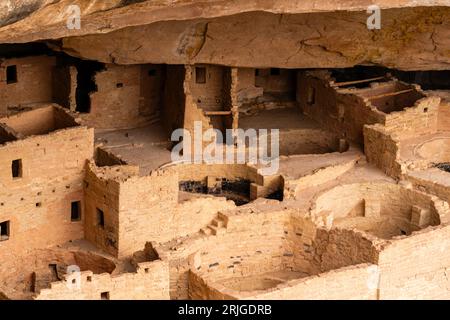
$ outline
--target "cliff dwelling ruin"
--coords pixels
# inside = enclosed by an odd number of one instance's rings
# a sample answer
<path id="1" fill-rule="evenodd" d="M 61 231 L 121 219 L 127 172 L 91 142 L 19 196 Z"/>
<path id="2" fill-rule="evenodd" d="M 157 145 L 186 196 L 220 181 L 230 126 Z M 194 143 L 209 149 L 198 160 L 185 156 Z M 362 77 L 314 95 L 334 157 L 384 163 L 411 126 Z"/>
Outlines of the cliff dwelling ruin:
<path id="1" fill-rule="evenodd" d="M 339 6 L 329 1 L 175 1 L 169 5 L 154 1 L 99 1 L 29 0 L 0 11 L 0 299 L 84 299 L 101 300 L 134 299 L 450 299 L 450 9 L 448 1 L 380 1 L 382 24 L 380 30 L 366 27 L 368 1 L 337 1 Z M 220 163 L 173 161 L 175 129 L 193 134 L 199 122 L 204 133 L 209 129 L 224 136 L 237 130 L 255 130 L 260 138 L 266 130 L 278 129 L 278 165 L 276 173 L 266 174 L 260 165 L 249 161 Z M 81 7 L 81 29 L 68 29 L 66 9 L 72 2 Z M 213 143 L 224 147 L 237 144 L 213 137 Z M 244 146 L 244 154 L 253 152 L 250 143 Z M 183 135 L 184 145 L 194 143 Z"/>

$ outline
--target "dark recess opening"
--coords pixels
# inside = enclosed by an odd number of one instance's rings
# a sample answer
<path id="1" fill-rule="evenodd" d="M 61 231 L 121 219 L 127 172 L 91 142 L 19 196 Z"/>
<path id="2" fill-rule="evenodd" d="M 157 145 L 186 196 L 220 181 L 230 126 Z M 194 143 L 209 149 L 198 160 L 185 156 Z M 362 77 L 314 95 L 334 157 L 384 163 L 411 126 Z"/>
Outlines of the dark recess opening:
<path id="1" fill-rule="evenodd" d="M 78 72 L 77 77 L 76 100 L 76 111 L 82 113 L 89 113 L 91 108 L 91 103 L 90 94 L 98 90 L 97 86 L 95 82 L 95 74 L 100 71 L 104 69 L 104 65 L 101 63 L 93 61 L 86 61 L 82 60 L 75 64 Z"/>
<path id="2" fill-rule="evenodd" d="M 281 70 L 278 68 L 271 68 L 270 71 L 270 75 L 279 75 L 281 74 Z"/>
<path id="3" fill-rule="evenodd" d="M 18 82 L 17 71 L 17 66 L 15 65 L 10 65 L 12 66 L 7 66 L 6 70 L 6 74 L 7 84 L 13 84 Z"/>
<path id="4" fill-rule="evenodd" d="M 446 163 L 441 163 L 435 164 L 435 167 L 443 171 L 449 172 L 450 174 L 450 162 L 444 162 Z"/>
<path id="5" fill-rule="evenodd" d="M 110 300 L 110 293 L 108 292 L 102 292 L 101 295 L 101 300 Z"/>
<path id="6" fill-rule="evenodd" d="M 270 194 L 265 197 L 265 198 L 274 200 L 283 201 L 284 190 L 281 188 Z"/>
<path id="7" fill-rule="evenodd" d="M 0 241 L 4 241 L 9 239 L 10 233 L 10 221 L 3 221 L 5 222 L 0 223 Z"/>
<path id="8" fill-rule="evenodd" d="M 450 90 L 450 71 L 446 70 L 440 71 L 433 70 L 429 71 L 406 71 L 392 70 L 391 73 L 396 77 L 401 80 L 406 82 L 415 83 L 420 85 L 422 89 L 427 90 Z"/>
<path id="9" fill-rule="evenodd" d="M 18 44 L 0 44 L 0 50 L 2 58 L 17 58 L 30 56 L 47 55 L 53 55 L 54 53 L 45 43 L 35 42 L 30 43 Z"/>
<path id="10" fill-rule="evenodd" d="M 380 66 L 364 66 L 358 65 L 351 68 L 331 69 L 332 77 L 336 79 L 336 82 L 342 82 L 367 79 L 384 76 L 389 73 L 395 78 L 408 83 L 415 83 L 420 85 L 423 90 L 450 90 L 450 70 L 433 70 L 411 71 L 405 71 L 387 68 Z M 362 83 L 358 84 L 352 84 L 351 87 L 362 88 L 367 87 L 370 83 Z"/>
<path id="11" fill-rule="evenodd" d="M 179 184 L 179 190 L 181 191 L 195 193 L 208 194 L 223 197 L 227 198 L 226 199 L 234 201 L 237 206 L 243 205 L 249 203 L 250 195 L 250 186 L 251 182 L 245 179 L 229 180 L 225 178 L 218 178 L 214 187 L 208 187 L 205 182 L 199 181 L 181 181 Z"/>
<path id="12" fill-rule="evenodd" d="M 385 75 L 392 70 L 383 67 L 371 66 L 356 66 L 352 68 L 333 69 L 331 70 L 332 76 L 337 82 L 343 82 L 359 80 L 363 80 L 371 78 L 381 77 Z M 358 84 L 354 84 L 350 85 L 351 87 L 362 88 L 367 87 L 370 83 L 360 83 Z M 382 81 L 381 79 L 377 81 Z"/>
<path id="13" fill-rule="evenodd" d="M 62 280 L 59 277 L 58 272 L 58 268 L 57 264 L 53 263 L 52 263 L 48 265 L 50 270 L 52 282 Z"/>
<path id="14" fill-rule="evenodd" d="M 104 212 L 100 209 L 97 208 L 97 223 L 99 227 L 104 228 Z"/>
<path id="15" fill-rule="evenodd" d="M 73 222 L 80 221 L 81 219 L 81 202 L 79 201 L 75 201 L 71 203 L 71 221 Z"/>
<path id="16" fill-rule="evenodd" d="M 18 178 L 22 177 L 22 160 L 20 159 L 15 159 L 17 160 L 13 160 L 11 165 L 12 175 L 13 178 Z"/>

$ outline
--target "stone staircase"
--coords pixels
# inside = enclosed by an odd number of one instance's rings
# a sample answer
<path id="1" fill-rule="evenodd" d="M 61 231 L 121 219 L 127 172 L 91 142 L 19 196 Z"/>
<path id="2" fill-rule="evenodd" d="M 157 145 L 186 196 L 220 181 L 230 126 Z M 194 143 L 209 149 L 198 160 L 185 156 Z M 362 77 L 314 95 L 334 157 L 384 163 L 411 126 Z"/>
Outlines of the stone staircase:
<path id="1" fill-rule="evenodd" d="M 207 226 L 201 229 L 199 233 L 206 235 L 218 235 L 226 233 L 226 220 L 224 216 L 219 213 L 217 217 L 213 219 L 211 223 Z"/>

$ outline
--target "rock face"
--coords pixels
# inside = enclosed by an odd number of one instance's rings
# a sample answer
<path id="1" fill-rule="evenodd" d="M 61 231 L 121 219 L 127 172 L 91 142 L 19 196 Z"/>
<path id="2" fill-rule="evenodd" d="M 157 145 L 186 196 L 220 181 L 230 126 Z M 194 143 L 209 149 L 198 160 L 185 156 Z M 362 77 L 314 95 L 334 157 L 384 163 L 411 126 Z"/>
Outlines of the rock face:
<path id="1" fill-rule="evenodd" d="M 90 1 L 42 0 L 9 0 L 0 5 L 6 9 L 0 13 L 0 43 L 23 43 L 40 40 L 59 40 L 57 48 L 77 57 L 121 64 L 156 63 L 183 64 L 188 63 L 205 63 L 259 67 L 312 68 L 321 67 L 346 67 L 358 64 L 379 64 L 405 70 L 447 70 L 450 63 L 449 37 L 450 11 L 448 0 L 426 1 L 378 1 L 381 9 L 381 30 L 368 30 L 366 23 L 368 16 L 366 9 L 372 2 L 364 0 L 355 1 L 343 0 L 333 3 L 326 1 L 273 1 L 263 0 L 247 2 L 239 1 L 162 1 L 122 0 Z M 66 26 L 68 16 L 67 9 L 70 4 L 79 4 L 82 13 L 80 30 L 69 30 Z"/>
<path id="2" fill-rule="evenodd" d="M 14 23 L 23 19 L 24 19 L 34 12 L 38 10 L 46 4 L 52 2 L 57 2 L 48 0 L 47 1 L 41 0 L 9 0 L 0 2 L 0 27 L 6 26 Z"/>
<path id="3" fill-rule="evenodd" d="M 363 12 L 346 12 L 295 14 L 277 14 L 257 12 L 245 13 L 221 18 L 163 22 L 142 26 L 126 28 L 106 34 L 66 38 L 62 41 L 62 49 L 78 56 L 102 61 L 122 64 L 145 63 L 159 63 L 182 64 L 203 63 L 261 67 L 308 68 L 346 67 L 358 64 L 379 64 L 404 70 L 423 69 L 448 69 L 450 61 L 450 8 L 415 8 L 413 9 L 390 9 L 382 12 L 382 28 L 378 30 L 368 30 L 366 24 L 367 14 Z"/>

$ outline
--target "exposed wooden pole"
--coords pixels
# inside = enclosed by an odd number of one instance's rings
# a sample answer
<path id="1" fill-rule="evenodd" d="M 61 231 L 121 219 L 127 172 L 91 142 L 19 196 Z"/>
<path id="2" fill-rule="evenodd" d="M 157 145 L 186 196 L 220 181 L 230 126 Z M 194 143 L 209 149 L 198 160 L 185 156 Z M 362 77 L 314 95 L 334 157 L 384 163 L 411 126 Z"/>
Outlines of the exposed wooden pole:
<path id="1" fill-rule="evenodd" d="M 204 111 L 204 114 L 207 116 L 227 116 L 232 114 L 232 111 Z"/>
<path id="2" fill-rule="evenodd" d="M 405 90 L 394 92 L 387 93 L 379 95 L 368 97 L 366 98 L 370 100 L 378 99 L 391 96 L 394 96 L 409 92 L 414 91 L 414 89 L 407 89 Z"/>
<path id="3" fill-rule="evenodd" d="M 387 77 L 385 76 L 379 76 L 381 77 L 377 77 L 368 79 L 358 80 L 343 82 L 339 82 L 331 84 L 332 87 L 337 87 L 349 85 L 353 84 L 357 84 L 361 83 L 370 82 L 383 79 Z"/>

